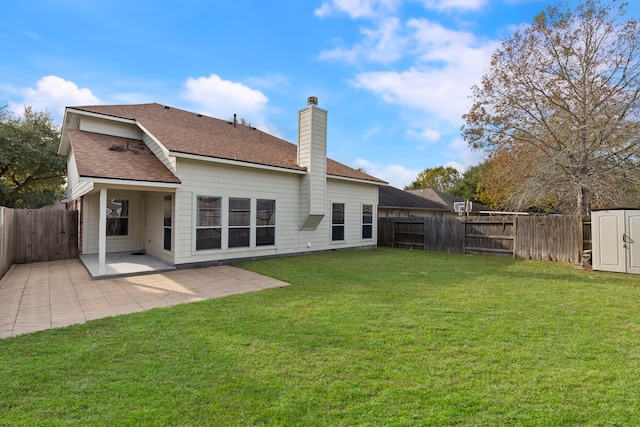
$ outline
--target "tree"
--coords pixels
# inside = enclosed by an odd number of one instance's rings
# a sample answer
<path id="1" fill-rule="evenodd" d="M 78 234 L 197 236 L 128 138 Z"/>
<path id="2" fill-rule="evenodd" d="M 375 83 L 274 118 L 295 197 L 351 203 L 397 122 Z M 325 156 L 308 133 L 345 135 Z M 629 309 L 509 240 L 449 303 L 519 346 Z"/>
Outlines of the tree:
<path id="1" fill-rule="evenodd" d="M 458 180 L 449 192 L 452 195 L 490 206 L 494 205 L 493 204 L 486 194 L 487 182 L 486 182 L 488 173 L 491 167 L 491 162 L 486 160 L 479 164 L 468 168 L 462 175 L 461 179 Z"/>
<path id="2" fill-rule="evenodd" d="M 19 117 L 10 112 L 6 104 L 0 108 L 0 206 L 15 208 L 38 208 L 55 202 L 63 193 L 66 169 L 66 158 L 57 155 L 57 150 L 59 138 L 59 128 L 54 125 L 51 115 L 46 112 L 35 112 L 31 107 L 26 107 L 23 116 Z"/>
<path id="3" fill-rule="evenodd" d="M 498 175 L 509 180 L 497 186 L 510 193 L 504 195 L 511 208 L 517 209 L 553 200 L 567 212 L 585 215 L 589 213 L 590 205 L 627 205 L 630 187 L 637 188 L 640 183 L 638 152 L 640 144 L 640 28 L 634 19 L 625 20 L 626 4 L 618 1 L 585 0 L 573 11 L 566 6 L 550 7 L 536 17 L 533 23 L 506 39 L 492 57 L 491 63 L 480 84 L 472 88 L 472 105 L 468 113 L 464 115 L 463 136 L 472 147 L 489 150 L 490 158 L 500 159 L 493 165 L 503 167 Z"/>
<path id="4" fill-rule="evenodd" d="M 453 188 L 453 187 L 460 178 L 460 174 L 455 168 L 451 167 L 438 166 L 434 168 L 428 168 L 418 174 L 416 178 L 409 186 L 405 186 L 405 190 L 419 189 L 426 188 L 431 188 L 438 191 L 447 192 Z"/>

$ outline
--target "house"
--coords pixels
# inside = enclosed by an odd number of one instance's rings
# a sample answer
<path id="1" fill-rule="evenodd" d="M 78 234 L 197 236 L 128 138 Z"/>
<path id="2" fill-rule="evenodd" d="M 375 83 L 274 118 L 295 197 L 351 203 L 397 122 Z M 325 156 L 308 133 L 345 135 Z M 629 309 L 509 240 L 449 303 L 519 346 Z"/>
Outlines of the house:
<path id="1" fill-rule="evenodd" d="M 439 191 L 427 187 L 426 189 L 408 190 L 409 193 L 417 195 L 428 200 L 447 206 L 449 211 L 448 215 L 457 215 L 458 209 L 460 208 L 464 209 L 466 199 L 458 197 Z M 480 211 L 491 211 L 492 209 L 478 203 L 471 202 L 471 208 L 469 212 L 470 215 L 480 215 Z"/>
<path id="2" fill-rule="evenodd" d="M 441 203 L 424 198 L 410 192 L 406 191 L 390 186 L 379 186 L 378 218 L 406 217 L 440 217 L 451 214 L 451 209 L 447 206 Z"/>
<path id="3" fill-rule="evenodd" d="M 68 187 L 66 200 L 70 207 L 80 211 L 79 246 L 82 254 L 97 257 L 97 277 L 108 275 L 107 253 L 146 253 L 172 266 L 206 265 L 238 260 L 350 248 L 370 248 L 376 246 L 376 222 L 379 185 L 386 185 L 384 181 L 326 158 L 328 112 L 317 106 L 317 98 L 309 97 L 307 106 L 298 112 L 298 145 L 293 144 L 249 126 L 232 121 L 221 120 L 159 104 L 79 106 L 66 108 L 59 151 L 68 158 Z"/>

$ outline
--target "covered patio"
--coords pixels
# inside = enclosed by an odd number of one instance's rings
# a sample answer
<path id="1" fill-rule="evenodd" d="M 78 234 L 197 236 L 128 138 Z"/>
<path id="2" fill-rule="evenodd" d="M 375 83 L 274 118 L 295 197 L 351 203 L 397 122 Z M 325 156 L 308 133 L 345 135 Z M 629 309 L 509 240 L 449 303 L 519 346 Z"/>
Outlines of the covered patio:
<path id="1" fill-rule="evenodd" d="M 90 254 L 80 255 L 80 259 L 82 263 L 87 270 L 92 279 L 102 279 L 154 273 L 175 270 L 174 266 L 160 259 L 141 251 L 129 252 L 109 253 L 105 254 L 105 258 L 104 273 L 100 275 L 99 254 Z"/>

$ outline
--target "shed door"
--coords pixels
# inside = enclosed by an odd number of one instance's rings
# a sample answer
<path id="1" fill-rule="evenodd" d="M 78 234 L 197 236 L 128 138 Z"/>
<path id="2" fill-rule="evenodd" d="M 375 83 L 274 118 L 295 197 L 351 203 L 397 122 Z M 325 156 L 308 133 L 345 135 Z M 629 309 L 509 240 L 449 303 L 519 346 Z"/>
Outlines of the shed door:
<path id="1" fill-rule="evenodd" d="M 593 252 L 593 269 L 598 270 L 617 272 L 626 272 L 626 254 L 622 237 L 625 232 L 625 212 L 621 210 L 614 210 L 608 211 L 601 211 L 593 212 L 592 228 Z M 638 237 L 640 243 L 640 233 Z M 639 222 L 636 226 L 640 226 Z"/>
<path id="2" fill-rule="evenodd" d="M 625 211 L 626 223 L 626 231 L 624 240 L 626 240 L 627 262 L 627 272 L 636 274 L 640 274 L 640 211 Z"/>

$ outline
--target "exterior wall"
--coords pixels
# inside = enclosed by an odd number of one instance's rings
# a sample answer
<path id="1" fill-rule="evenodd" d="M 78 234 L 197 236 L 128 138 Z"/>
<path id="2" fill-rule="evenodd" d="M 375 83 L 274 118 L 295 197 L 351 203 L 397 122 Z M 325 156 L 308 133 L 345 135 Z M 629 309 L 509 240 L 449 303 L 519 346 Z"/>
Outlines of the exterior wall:
<path id="1" fill-rule="evenodd" d="M 346 205 L 345 242 L 331 242 L 331 204 L 327 201 L 328 212 L 315 230 L 301 230 L 301 211 L 300 188 L 304 177 L 298 174 L 263 170 L 184 159 L 178 159 L 178 176 L 183 181 L 176 194 L 175 205 L 175 265 L 183 264 L 220 261 L 230 259 L 270 256 L 345 248 L 376 246 L 376 212 L 374 212 L 373 238 L 362 240 L 361 235 L 362 203 L 377 206 L 378 194 L 377 186 L 333 180 L 327 180 L 327 198 Z M 228 201 L 230 197 L 250 198 L 252 203 L 252 237 L 255 224 L 255 206 L 257 198 L 276 200 L 276 234 L 274 246 L 239 248 L 226 249 L 227 219 Z M 195 251 L 196 196 L 213 196 L 222 198 L 222 249 Z"/>
<path id="2" fill-rule="evenodd" d="M 145 251 L 149 254 L 166 261 L 172 263 L 174 262 L 173 251 L 164 251 L 164 197 L 172 193 L 149 192 L 145 192 L 142 197 L 143 203 L 145 207 L 144 211 L 146 212 L 145 224 L 144 245 Z M 172 249 L 176 246 L 172 243 Z"/>
<path id="3" fill-rule="evenodd" d="M 67 160 L 67 199 L 71 201 L 75 200 L 93 189 L 93 185 L 91 182 L 80 182 L 79 175 L 73 151 L 70 150 Z"/>
<path id="4" fill-rule="evenodd" d="M 331 179 L 327 179 L 327 214 L 322 222 L 327 228 L 327 230 L 324 235 L 329 243 L 329 249 L 348 248 L 362 246 L 376 245 L 377 239 L 377 221 L 378 187 L 374 185 L 363 184 Z M 342 242 L 331 242 L 332 203 L 345 203 L 345 240 Z M 372 239 L 362 239 L 362 209 L 365 204 L 373 205 L 373 210 Z"/>
<path id="5" fill-rule="evenodd" d="M 108 236 L 106 250 L 108 253 L 115 252 L 122 252 L 142 250 L 144 247 L 144 216 L 141 192 L 136 191 L 114 190 L 109 190 L 107 194 L 107 199 L 125 199 L 129 200 L 129 213 L 128 236 Z M 84 197 L 82 253 L 87 254 L 98 253 L 99 205 L 99 193 L 94 193 Z"/>
<path id="6" fill-rule="evenodd" d="M 79 130 L 84 131 L 97 133 L 114 136 L 142 140 L 142 132 L 138 127 L 134 125 L 110 120 L 106 120 L 93 117 L 80 116 Z"/>

